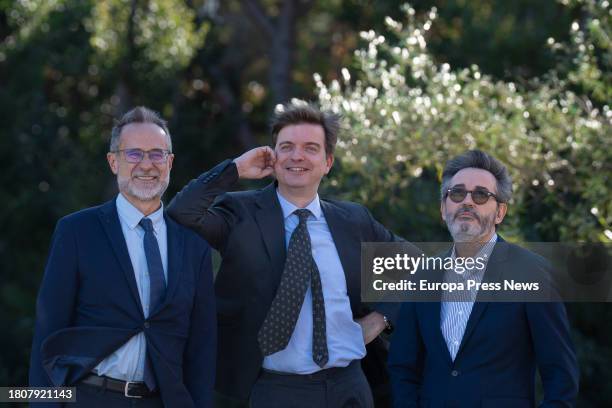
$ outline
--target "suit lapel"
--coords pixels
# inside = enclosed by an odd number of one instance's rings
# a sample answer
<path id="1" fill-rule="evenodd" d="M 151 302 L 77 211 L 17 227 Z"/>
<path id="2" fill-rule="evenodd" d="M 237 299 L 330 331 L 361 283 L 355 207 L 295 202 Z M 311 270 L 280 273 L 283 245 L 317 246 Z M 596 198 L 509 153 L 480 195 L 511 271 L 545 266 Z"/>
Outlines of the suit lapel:
<path id="1" fill-rule="evenodd" d="M 357 224 L 349 219 L 346 211 L 326 201 L 320 200 L 321 207 L 330 231 L 342 265 L 345 277 L 349 299 L 353 311 L 357 311 L 360 300 L 360 260 L 361 241 L 359 237 L 356 239 L 353 233 L 358 233 Z"/>
<path id="2" fill-rule="evenodd" d="M 421 310 L 422 310 L 423 319 L 418 319 L 425 325 L 426 329 L 429 333 L 429 337 L 434 339 L 433 344 L 443 356 L 448 365 L 452 366 L 452 361 L 448 347 L 443 337 L 440 322 L 441 324 L 441 302 L 426 302 L 421 304 L 422 306 Z"/>
<path id="3" fill-rule="evenodd" d="M 185 233 L 176 223 L 164 214 L 164 219 L 166 224 L 167 234 L 168 256 L 168 284 L 165 298 L 161 305 L 165 305 L 172 298 L 181 279 L 183 259 L 183 256 Z"/>
<path id="4" fill-rule="evenodd" d="M 483 283 L 490 282 L 500 282 L 500 276 L 503 264 L 507 259 L 507 245 L 501 237 L 499 237 L 487 265 L 485 273 L 483 277 Z M 457 353 L 457 358 L 458 358 L 462 350 L 473 333 L 482 316 L 489 306 L 490 302 L 485 302 L 478 300 L 482 296 L 478 293 L 473 308 L 467 323 L 460 347 Z M 503 245 L 497 245 L 503 242 Z"/>
<path id="5" fill-rule="evenodd" d="M 128 286 L 140 313 L 144 318 L 144 315 L 135 277 L 125 240 L 118 216 L 115 199 L 103 204 L 100 209 L 99 216 L 104 229 L 115 254 L 117 260 L 120 265 L 126 279 Z"/>
<path id="6" fill-rule="evenodd" d="M 262 236 L 267 252 L 272 264 L 272 277 L 274 282 L 280 282 L 286 256 L 285 234 L 283 214 L 276 193 L 276 185 L 273 183 L 261 190 L 255 204 L 259 207 L 255 213 L 255 218 Z"/>
<path id="7" fill-rule="evenodd" d="M 441 309 L 442 293 L 438 290 L 435 294 L 436 300 L 432 299 L 428 302 L 421 303 L 421 307 L 417 306 L 417 310 L 421 309 L 423 318 L 418 320 L 424 323 L 425 330 L 430 334 L 426 337 L 433 339 L 432 343 L 444 357 L 445 360 L 449 366 L 452 366 L 452 359 L 445 340 L 442 333 L 441 324 Z M 444 282 L 444 270 L 433 269 L 430 274 L 428 281 L 439 283 Z M 451 251 L 439 256 L 444 259 L 450 255 Z"/>

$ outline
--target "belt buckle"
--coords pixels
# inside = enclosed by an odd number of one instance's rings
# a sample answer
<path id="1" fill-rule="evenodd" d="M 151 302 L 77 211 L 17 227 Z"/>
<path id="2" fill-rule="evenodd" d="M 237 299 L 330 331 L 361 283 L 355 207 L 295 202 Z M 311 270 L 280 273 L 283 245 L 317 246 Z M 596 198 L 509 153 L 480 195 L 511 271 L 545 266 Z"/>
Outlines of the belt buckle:
<path id="1" fill-rule="evenodd" d="M 130 395 L 129 392 L 131 383 L 132 384 L 137 384 L 140 382 L 130 381 L 126 381 L 124 389 L 124 396 L 130 398 L 143 398 L 143 396 L 139 395 Z"/>

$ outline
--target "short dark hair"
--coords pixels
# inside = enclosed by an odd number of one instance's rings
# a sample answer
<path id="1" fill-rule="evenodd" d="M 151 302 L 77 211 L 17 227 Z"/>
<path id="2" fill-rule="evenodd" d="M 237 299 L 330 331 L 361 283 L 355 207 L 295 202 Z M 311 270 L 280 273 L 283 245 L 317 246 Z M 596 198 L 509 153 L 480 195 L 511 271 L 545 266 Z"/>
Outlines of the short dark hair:
<path id="1" fill-rule="evenodd" d="M 119 149 L 121 132 L 124 127 L 130 124 L 137 123 L 151 123 L 160 127 L 165 133 L 167 137 L 168 150 L 172 152 L 172 145 L 171 136 L 167 126 L 167 122 L 156 112 L 144 106 L 139 106 L 126 113 L 117 121 L 112 129 L 110 143 L 110 151 L 114 152 Z"/>
<path id="2" fill-rule="evenodd" d="M 468 168 L 476 168 L 485 170 L 491 173 L 496 179 L 496 194 L 499 202 L 506 203 L 511 199 L 512 193 L 512 182 L 511 177 L 506 167 L 498 160 L 487 153 L 480 150 L 470 150 L 453 158 L 447 163 L 443 171 L 442 177 L 441 196 L 441 200 L 445 199 L 446 193 L 450 186 L 450 182 L 453 176 L 463 169 Z"/>
<path id="3" fill-rule="evenodd" d="M 319 125 L 323 128 L 325 136 L 325 149 L 326 155 L 333 155 L 337 141 L 340 124 L 340 115 L 331 112 L 321 111 L 318 107 L 313 104 L 302 101 L 295 100 L 291 102 L 277 107 L 271 121 L 272 143 L 276 144 L 278 134 L 286 126 L 302 124 L 312 124 Z"/>

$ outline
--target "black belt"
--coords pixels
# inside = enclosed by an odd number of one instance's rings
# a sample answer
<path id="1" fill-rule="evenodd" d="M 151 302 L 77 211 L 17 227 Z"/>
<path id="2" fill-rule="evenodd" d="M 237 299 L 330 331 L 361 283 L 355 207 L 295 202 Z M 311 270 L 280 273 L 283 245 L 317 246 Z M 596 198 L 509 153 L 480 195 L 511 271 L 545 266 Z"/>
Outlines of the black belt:
<path id="1" fill-rule="evenodd" d="M 262 368 L 262 375 L 274 377 L 275 376 L 280 376 L 285 378 L 289 378 L 309 380 L 316 380 L 314 381 L 331 379 L 339 375 L 356 370 L 361 370 L 361 360 L 353 360 L 347 367 L 333 367 L 325 369 L 309 374 L 300 374 L 281 372 Z"/>
<path id="2" fill-rule="evenodd" d="M 147 387 L 144 382 L 124 381 L 114 379 L 107 377 L 91 374 L 82 379 L 80 383 L 121 393 L 126 397 L 133 398 L 147 398 L 154 397 L 159 395 L 157 391 L 150 391 Z"/>

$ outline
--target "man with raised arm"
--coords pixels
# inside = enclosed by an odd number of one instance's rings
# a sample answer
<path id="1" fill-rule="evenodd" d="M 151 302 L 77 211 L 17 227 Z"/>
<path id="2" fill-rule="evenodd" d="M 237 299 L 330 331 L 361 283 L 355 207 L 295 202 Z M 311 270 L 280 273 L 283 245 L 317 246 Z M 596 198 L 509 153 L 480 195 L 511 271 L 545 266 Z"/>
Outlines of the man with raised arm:
<path id="1" fill-rule="evenodd" d="M 278 407 L 373 407 L 373 397 L 360 363 L 372 346 L 380 345 L 378 335 L 390 327 L 391 313 L 378 306 L 372 308 L 360 301 L 360 260 L 361 242 L 400 240 L 373 218 L 366 208 L 354 203 L 322 199 L 318 194 L 319 183 L 332 167 L 339 125 L 337 116 L 324 112 L 311 105 L 296 102 L 285 106 L 276 112 L 272 124 L 273 147 L 258 147 L 233 160 L 226 160 L 189 183 L 170 203 L 168 213 L 180 223 L 195 230 L 222 254 L 222 262 L 215 284 L 218 312 L 219 344 L 216 388 L 221 393 L 243 400 L 249 399 L 253 408 Z M 239 179 L 259 179 L 273 174 L 277 180 L 262 190 L 227 193 Z"/>

